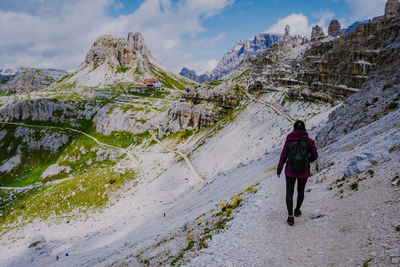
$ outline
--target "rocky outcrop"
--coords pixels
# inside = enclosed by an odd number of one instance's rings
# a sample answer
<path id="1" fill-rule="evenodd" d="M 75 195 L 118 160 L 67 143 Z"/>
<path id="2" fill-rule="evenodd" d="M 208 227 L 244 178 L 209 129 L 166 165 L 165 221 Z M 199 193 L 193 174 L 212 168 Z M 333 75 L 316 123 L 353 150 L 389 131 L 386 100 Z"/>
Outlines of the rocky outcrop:
<path id="1" fill-rule="evenodd" d="M 75 127 L 80 127 L 84 121 L 90 120 L 98 109 L 96 106 L 84 103 L 60 102 L 53 100 L 34 100 L 30 101 L 24 101 L 4 106 L 0 108 L 0 120 L 9 122 L 14 121 L 22 122 L 27 121 L 32 121 L 60 123 Z"/>
<path id="2" fill-rule="evenodd" d="M 330 22 L 328 29 L 328 35 L 334 37 L 338 37 L 343 36 L 343 32 L 341 28 L 341 26 L 338 20 L 335 19 Z"/>
<path id="3" fill-rule="evenodd" d="M 96 131 L 105 135 L 110 135 L 112 131 L 126 131 L 135 134 L 141 133 L 147 130 L 152 127 L 151 119 L 157 115 L 152 111 L 145 111 L 135 107 L 136 106 L 124 106 L 124 110 L 114 105 L 107 105 L 99 110 L 93 119 L 93 123 L 96 127 Z M 157 124 L 156 121 L 152 123 Z"/>
<path id="4" fill-rule="evenodd" d="M 0 86 L 10 81 L 15 78 L 16 75 L 20 72 L 24 70 L 24 68 L 23 67 L 19 67 L 13 66 L 5 65 L 1 68 L 0 69 Z M 2 90 L 1 86 L 0 89 L 1 90 Z"/>
<path id="5" fill-rule="evenodd" d="M 320 147 L 328 145 L 332 143 L 341 136 L 372 123 L 381 118 L 389 114 L 398 114 L 390 119 L 400 127 L 399 121 L 400 91 L 400 71 L 398 67 L 400 63 L 400 15 L 397 16 L 360 25 L 354 33 L 350 34 L 354 38 L 364 36 L 364 45 L 369 44 L 364 48 L 364 52 L 376 51 L 374 57 L 376 66 L 372 78 L 362 86 L 358 92 L 345 100 L 342 106 L 330 114 L 328 122 L 316 136 L 316 142 Z M 357 54 L 361 56 L 363 54 L 358 49 Z M 351 49 L 353 47 L 347 46 Z"/>
<path id="6" fill-rule="evenodd" d="M 201 129 L 212 125 L 222 118 L 222 117 L 228 110 L 237 106 L 239 98 L 232 90 L 227 89 L 224 85 L 220 85 L 211 89 L 205 86 L 199 86 L 191 88 L 187 88 L 183 94 L 180 102 L 176 102 L 171 105 L 168 111 L 168 114 L 163 123 L 159 135 L 161 136 L 166 132 L 175 132 L 184 129 L 190 129 L 197 128 Z"/>
<path id="7" fill-rule="evenodd" d="M 375 71 L 378 60 L 385 58 L 394 58 L 390 55 L 385 55 L 382 49 L 390 42 L 396 43 L 397 33 L 396 16 L 389 19 L 368 22 L 359 24 L 355 30 L 344 37 L 338 38 L 329 37 L 316 41 L 319 30 L 313 30 L 314 42 L 308 43 L 297 37 L 292 37 L 288 40 L 272 45 L 267 52 L 251 57 L 242 63 L 238 68 L 235 75 L 239 75 L 247 70 L 251 70 L 251 77 L 244 77 L 248 79 L 263 82 L 263 90 L 271 90 L 284 87 L 289 97 L 328 102 L 337 104 L 360 90 L 367 81 L 371 78 L 371 74 Z M 244 79 L 243 84 L 248 84 Z"/>
<path id="8" fill-rule="evenodd" d="M 345 168 L 344 173 L 347 176 L 352 176 L 352 175 L 367 171 L 367 169 L 371 167 L 376 164 L 384 158 L 384 156 L 380 154 L 366 153 L 362 153 L 354 156 L 351 160 L 347 167 Z"/>
<path id="9" fill-rule="evenodd" d="M 398 13 L 398 11 L 400 7 L 399 1 L 397 0 L 388 0 L 385 6 L 385 15 L 384 13 L 385 18 L 390 18 L 395 17 Z"/>
<path id="10" fill-rule="evenodd" d="M 323 33 L 323 28 L 318 25 L 315 25 L 312 29 L 311 38 L 311 42 L 315 42 L 324 38 L 325 36 L 324 31 Z"/>
<path id="11" fill-rule="evenodd" d="M 68 73 L 62 70 L 46 69 L 41 69 L 27 68 L 17 74 L 15 78 L 14 78 L 1 89 L 6 90 L 13 93 L 27 92 L 38 91 L 44 89 L 48 87 L 60 79 Z"/>
<path id="12" fill-rule="evenodd" d="M 50 131 L 45 129 L 38 130 L 20 126 L 16 128 L 14 136 L 16 139 L 21 138 L 21 144 L 25 147 L 30 150 L 45 150 L 55 152 L 69 141 L 70 136 L 63 133 Z"/>
<path id="13" fill-rule="evenodd" d="M 131 68 L 137 66 L 137 60 L 141 58 L 149 59 L 152 55 L 145 44 L 144 40 L 140 33 L 134 33 L 136 34 L 129 33 L 127 39 L 117 38 L 111 35 L 104 35 L 100 37 L 96 40 L 86 56 L 85 63 L 88 64 L 92 64 L 96 67 L 106 63 L 113 66 L 121 66 L 127 68 Z"/>

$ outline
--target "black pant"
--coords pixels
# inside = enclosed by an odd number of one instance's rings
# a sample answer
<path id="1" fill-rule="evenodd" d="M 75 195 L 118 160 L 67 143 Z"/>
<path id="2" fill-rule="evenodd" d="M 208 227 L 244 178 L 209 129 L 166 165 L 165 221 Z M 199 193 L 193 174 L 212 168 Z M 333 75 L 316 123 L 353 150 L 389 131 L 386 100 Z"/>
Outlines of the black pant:
<path id="1" fill-rule="evenodd" d="M 296 209 L 300 209 L 301 206 L 304 199 L 304 192 L 306 183 L 308 179 L 308 178 L 295 178 L 286 176 L 286 203 L 289 216 L 293 216 L 293 198 L 294 190 L 296 179 L 297 179 L 297 192 L 298 190 L 297 204 Z"/>

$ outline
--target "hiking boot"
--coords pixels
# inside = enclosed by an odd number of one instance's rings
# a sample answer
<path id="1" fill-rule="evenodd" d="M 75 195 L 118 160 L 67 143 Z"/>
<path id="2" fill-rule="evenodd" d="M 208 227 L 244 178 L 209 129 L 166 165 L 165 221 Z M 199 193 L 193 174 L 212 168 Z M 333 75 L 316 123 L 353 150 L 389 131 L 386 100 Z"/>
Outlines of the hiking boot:
<path id="1" fill-rule="evenodd" d="M 297 217 L 301 216 L 302 213 L 301 213 L 300 209 L 295 209 L 294 212 L 294 216 Z"/>
<path id="2" fill-rule="evenodd" d="M 287 223 L 291 226 L 295 225 L 294 224 L 294 217 L 293 216 L 289 216 L 287 220 Z"/>

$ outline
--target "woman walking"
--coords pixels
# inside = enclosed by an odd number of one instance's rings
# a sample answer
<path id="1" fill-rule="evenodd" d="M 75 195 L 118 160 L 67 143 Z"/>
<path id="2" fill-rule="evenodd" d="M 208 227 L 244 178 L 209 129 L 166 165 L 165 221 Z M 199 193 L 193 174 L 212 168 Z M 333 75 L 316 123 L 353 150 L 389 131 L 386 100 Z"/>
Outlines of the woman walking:
<path id="1" fill-rule="evenodd" d="M 313 140 L 309 138 L 303 121 L 298 120 L 294 124 L 294 131 L 287 136 L 277 169 L 277 175 L 279 179 L 284 165 L 286 163 L 285 171 L 286 181 L 286 202 L 288 213 L 287 223 L 292 226 L 294 225 L 294 216 L 298 217 L 302 214 L 300 209 L 304 198 L 304 194 L 305 186 L 310 175 L 310 168 L 309 163 L 315 161 L 318 157 L 318 153 Z M 298 195 L 295 209 L 293 213 L 293 198 L 295 183 L 297 179 L 297 189 Z"/>

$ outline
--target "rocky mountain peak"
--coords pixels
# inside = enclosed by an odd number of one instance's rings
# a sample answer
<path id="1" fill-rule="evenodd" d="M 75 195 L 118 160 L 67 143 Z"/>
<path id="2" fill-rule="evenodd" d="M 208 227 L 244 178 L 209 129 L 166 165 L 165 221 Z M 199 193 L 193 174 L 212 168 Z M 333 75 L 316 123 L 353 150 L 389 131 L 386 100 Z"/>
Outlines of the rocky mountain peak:
<path id="1" fill-rule="evenodd" d="M 104 35 L 99 37 L 94 43 L 86 56 L 85 63 L 90 64 L 97 66 L 107 63 L 114 66 L 133 67 L 137 61 L 138 57 L 145 58 L 150 58 L 151 54 L 145 43 L 143 38 L 140 33 L 129 33 L 126 40 L 122 38 L 117 38 L 111 35 Z"/>
<path id="2" fill-rule="evenodd" d="M 252 38 L 247 40 L 241 40 L 224 55 L 217 65 L 212 71 L 210 75 L 204 74 L 199 76 L 195 76 L 198 81 L 212 81 L 220 78 L 233 70 L 244 60 L 251 56 L 261 52 L 265 52 L 271 45 L 278 42 L 284 38 L 282 34 L 261 33 L 256 35 Z M 182 70 L 180 74 L 186 77 L 192 79 L 191 77 L 185 76 L 185 72 L 191 76 L 192 76 L 192 72 L 187 72 L 186 70 Z"/>

